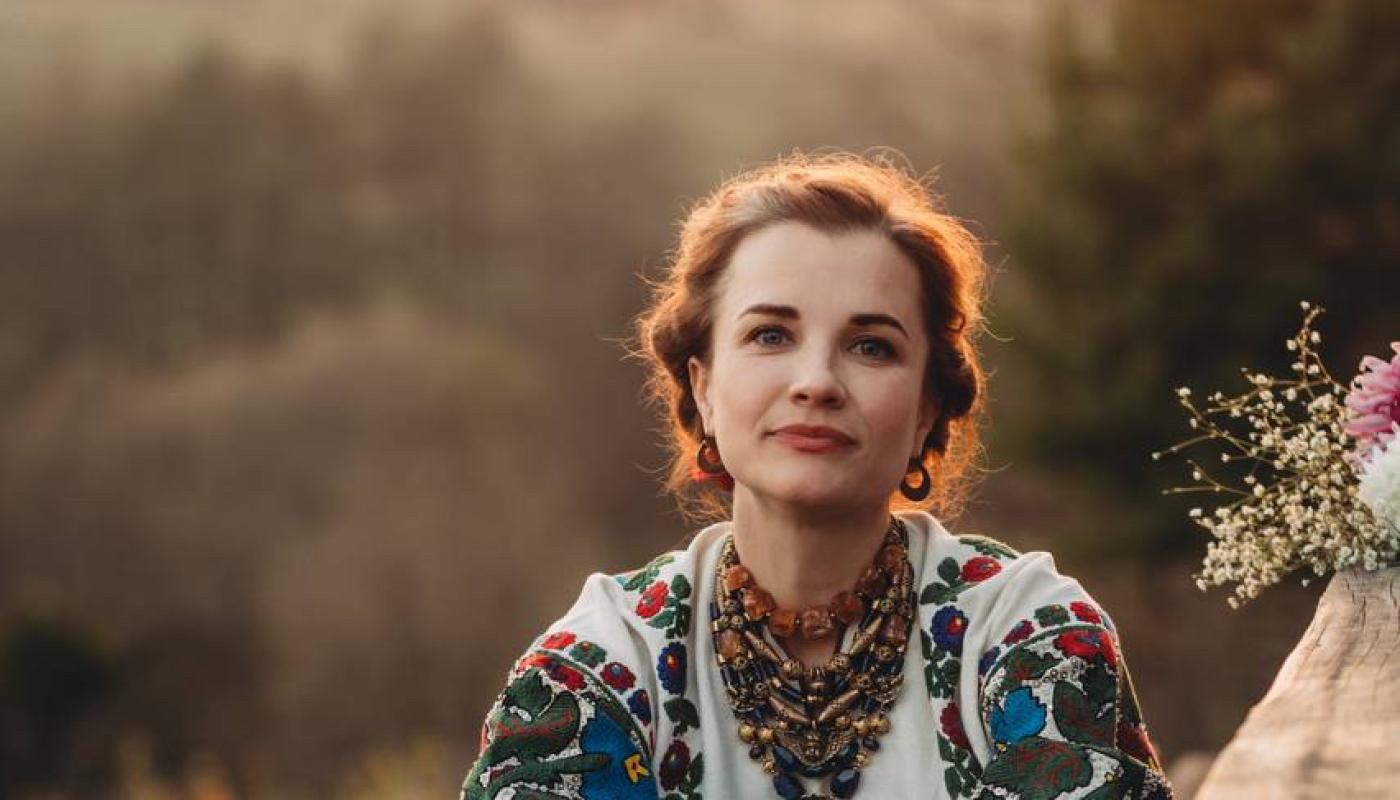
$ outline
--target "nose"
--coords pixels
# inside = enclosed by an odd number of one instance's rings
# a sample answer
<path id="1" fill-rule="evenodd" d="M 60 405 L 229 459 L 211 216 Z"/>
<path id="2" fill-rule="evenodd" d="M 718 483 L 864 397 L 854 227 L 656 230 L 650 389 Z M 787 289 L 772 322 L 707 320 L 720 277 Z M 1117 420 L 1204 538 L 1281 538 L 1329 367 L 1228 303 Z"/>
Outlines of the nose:
<path id="1" fill-rule="evenodd" d="M 790 400 L 799 405 L 839 408 L 846 402 L 847 393 L 841 378 L 832 367 L 829 359 L 823 354 L 814 354 L 810 358 L 803 359 L 793 380 L 790 390 Z"/>

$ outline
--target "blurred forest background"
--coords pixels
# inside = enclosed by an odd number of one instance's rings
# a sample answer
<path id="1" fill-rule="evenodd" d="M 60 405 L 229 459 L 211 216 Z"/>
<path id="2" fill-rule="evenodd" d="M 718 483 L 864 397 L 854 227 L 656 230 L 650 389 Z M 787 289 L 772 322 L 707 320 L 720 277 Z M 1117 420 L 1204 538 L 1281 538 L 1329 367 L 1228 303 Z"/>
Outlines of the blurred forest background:
<path id="1" fill-rule="evenodd" d="M 1241 365 L 1284 373 L 1303 298 L 1325 305 L 1323 354 L 1340 379 L 1394 337 L 1400 282 L 1400 5 L 1388 0 L 1216 0 L 1080 2 L 945 0 L 370 2 L 12 0 L 0 8 L 0 797 L 452 797 L 475 754 L 479 724 L 513 657 L 573 600 L 587 572 L 633 568 L 691 531 L 658 488 L 664 454 L 640 394 L 642 373 L 619 346 L 665 258 L 683 209 L 728 175 L 793 149 L 895 147 L 918 173 L 936 169 L 950 212 L 974 221 L 996 266 L 986 356 L 993 370 L 987 478 L 968 513 L 949 527 L 1051 552 L 1118 620 L 1150 730 L 1183 785 L 1232 734 L 1308 623 L 1320 586 L 1282 585 L 1236 613 L 1191 583 L 1206 543 L 1165 488 L 1189 481 L 1148 454 L 1189 435 L 1173 388 L 1237 389 Z"/>

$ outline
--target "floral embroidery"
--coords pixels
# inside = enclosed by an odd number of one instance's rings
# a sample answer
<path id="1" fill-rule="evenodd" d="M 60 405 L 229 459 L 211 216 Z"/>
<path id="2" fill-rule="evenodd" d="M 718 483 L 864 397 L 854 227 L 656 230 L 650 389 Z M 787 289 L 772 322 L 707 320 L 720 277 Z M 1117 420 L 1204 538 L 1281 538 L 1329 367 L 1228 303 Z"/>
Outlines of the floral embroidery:
<path id="1" fill-rule="evenodd" d="M 985 675 L 995 661 L 1000 652 L 1000 647 L 995 646 L 984 653 L 979 660 L 978 669 L 979 675 Z"/>
<path id="2" fill-rule="evenodd" d="M 976 583 L 987 579 L 999 573 L 1002 568 L 1000 562 L 993 558 L 986 556 L 979 556 L 971 559 L 962 565 L 961 574 L 962 579 L 970 583 Z"/>
<path id="3" fill-rule="evenodd" d="M 587 641 L 578 641 L 569 651 L 569 656 L 575 660 L 591 668 L 596 667 L 607 658 L 605 650 L 595 643 Z"/>
<path id="4" fill-rule="evenodd" d="M 627 702 L 628 708 L 643 724 L 648 725 L 652 722 L 652 713 L 650 699 L 649 695 L 645 689 L 639 689 L 629 697 Z"/>
<path id="5" fill-rule="evenodd" d="M 1103 620 L 1098 610 L 1091 605 L 1081 601 L 1075 601 L 1070 604 L 1071 613 L 1079 620 L 1095 624 L 1101 624 Z"/>
<path id="6" fill-rule="evenodd" d="M 678 694 L 684 691 L 686 679 L 686 655 L 685 646 L 679 642 L 672 642 L 663 649 L 657 660 L 657 673 L 661 684 L 669 693 Z"/>
<path id="7" fill-rule="evenodd" d="M 951 743 L 960 748 L 965 749 L 970 747 L 962 721 L 959 706 L 955 700 L 947 704 L 940 715 L 940 726 L 944 735 L 949 739 Z"/>
<path id="8" fill-rule="evenodd" d="M 1079 628 L 1059 635 L 1054 639 L 1056 647 L 1066 654 L 1089 660 L 1100 657 L 1111 666 L 1115 666 L 1117 662 L 1116 652 L 1111 639 L 1105 631 Z"/>
<path id="9" fill-rule="evenodd" d="M 662 788 L 669 790 L 677 788 L 683 780 L 691 762 L 689 749 L 682 739 L 674 739 L 663 758 L 659 770 L 659 775 Z"/>
<path id="10" fill-rule="evenodd" d="M 630 717 L 605 688 L 587 682 L 583 673 L 559 661 L 559 657 L 540 652 L 519 661 L 517 668 L 523 667 L 507 685 L 487 717 L 482 754 L 463 783 L 462 800 L 489 800 L 510 787 L 516 796 L 648 799 L 655 800 L 655 786 L 647 777 L 645 743 Z"/>
<path id="11" fill-rule="evenodd" d="M 955 606 L 945 606 L 936 613 L 932 622 L 931 629 L 933 638 L 938 647 L 951 653 L 956 656 L 960 656 L 962 652 L 962 644 L 967 625 L 967 616 Z"/>
<path id="12" fill-rule="evenodd" d="M 672 553 L 660 557 L 636 572 L 615 577 L 624 590 L 637 593 L 633 608 L 638 618 L 651 628 L 658 630 L 668 642 L 658 655 L 655 668 L 659 686 L 670 697 L 662 703 L 662 708 L 671 726 L 669 742 L 656 778 L 667 792 L 661 800 L 700 800 L 699 790 L 703 775 L 703 755 L 698 750 L 699 736 L 686 736 L 688 731 L 698 731 L 700 724 L 698 709 L 684 696 L 687 680 L 686 638 L 691 634 L 692 608 L 689 602 L 693 589 L 687 577 L 679 571 L 666 578 L 662 568 L 674 561 Z M 652 718 L 651 700 L 644 691 L 639 690 L 628 699 L 628 708 L 649 724 Z"/>
<path id="13" fill-rule="evenodd" d="M 993 708 L 989 718 L 989 726 L 996 743 L 1013 744 L 1025 738 L 1039 733 L 1044 729 L 1046 721 L 1046 708 L 1036 700 L 1028 687 L 1022 687 L 1006 695 L 1002 705 Z"/>
<path id="14" fill-rule="evenodd" d="M 594 717 L 583 731 L 581 746 L 585 753 L 608 755 L 609 763 L 603 768 L 584 773 L 581 786 L 583 797 L 588 799 L 609 800 L 652 800 L 656 797 L 654 784 L 642 753 L 617 722 L 605 714 Z"/>
<path id="15" fill-rule="evenodd" d="M 980 784 L 981 767 L 972 752 L 955 697 L 959 683 L 964 641 L 969 622 L 967 614 L 954 603 L 965 590 L 988 580 L 1003 570 L 1001 559 L 1015 558 L 1017 553 L 1001 543 L 981 537 L 959 537 L 959 542 L 978 553 L 962 562 L 951 556 L 939 561 L 936 570 L 938 579 L 925 585 L 920 593 L 920 604 L 938 604 L 927 630 L 920 630 L 925 660 L 925 678 L 930 697 L 945 702 L 939 714 L 939 729 L 936 736 L 940 755 L 946 765 L 943 776 L 948 793 L 954 798 L 969 796 Z M 989 668 L 990 664 L 979 661 L 979 669 Z"/>
<path id="16" fill-rule="evenodd" d="M 1077 619 L 1071 622 L 1066 607 L 1054 603 L 1037 609 L 1033 615 L 1045 630 L 1025 634 L 999 658 L 995 647 L 982 657 L 991 661 L 983 692 L 982 719 L 996 746 L 996 756 L 982 771 L 983 784 L 1007 791 L 1012 798 L 1053 798 L 1078 789 L 1098 787 L 1091 797 L 1171 798 L 1170 789 L 1155 758 L 1138 758 L 1146 738 L 1137 724 L 1122 725 L 1125 718 L 1137 719 L 1135 703 L 1120 681 L 1120 664 L 1112 634 L 1105 627 L 1082 620 L 1097 610 L 1087 603 L 1070 605 Z M 1015 628 L 1023 631 L 1030 623 L 1022 620 Z"/>
<path id="17" fill-rule="evenodd" d="M 650 619 L 658 614 L 664 607 L 669 591 L 665 581 L 656 581 L 643 592 L 636 606 L 636 613 L 644 619 Z"/>
<path id="18" fill-rule="evenodd" d="M 675 561 L 675 553 L 665 553 L 658 556 L 641 568 L 632 572 L 615 575 L 614 579 L 627 591 L 636 591 L 653 582 L 663 567 Z"/>
<path id="19" fill-rule="evenodd" d="M 545 637 L 541 643 L 540 646 L 546 649 L 561 650 L 573 644 L 576 640 L 576 636 L 572 632 L 566 631 L 560 631 Z"/>
<path id="20" fill-rule="evenodd" d="M 1062 605 L 1056 604 L 1051 604 L 1042 607 L 1035 610 L 1034 615 L 1037 621 L 1042 627 L 1046 627 L 1068 623 L 1070 619 L 1068 612 Z"/>
<path id="21" fill-rule="evenodd" d="M 612 662 L 603 667 L 600 674 L 604 682 L 610 687 L 619 692 L 625 692 L 635 684 L 635 676 L 627 666 L 618 662 Z"/>
<path id="22" fill-rule="evenodd" d="M 1034 630 L 1034 626 L 1028 621 L 1023 620 L 1016 625 L 1003 639 L 1003 644 L 1010 645 L 1021 641 L 1027 638 Z"/>

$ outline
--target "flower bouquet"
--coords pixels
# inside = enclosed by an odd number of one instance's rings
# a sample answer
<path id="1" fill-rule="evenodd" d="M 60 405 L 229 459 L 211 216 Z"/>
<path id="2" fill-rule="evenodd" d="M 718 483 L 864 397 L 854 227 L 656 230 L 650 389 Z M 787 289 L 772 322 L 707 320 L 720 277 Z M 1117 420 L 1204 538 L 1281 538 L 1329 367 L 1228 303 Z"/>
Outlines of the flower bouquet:
<path id="1" fill-rule="evenodd" d="M 1226 500 L 1213 509 L 1191 508 L 1189 517 L 1213 536 L 1196 583 L 1203 590 L 1233 582 L 1235 591 L 1227 600 L 1233 609 L 1292 572 L 1309 568 L 1316 577 L 1357 567 L 1373 571 L 1400 561 L 1400 374 L 1400 342 L 1391 343 L 1396 355 L 1388 362 L 1366 355 L 1348 391 L 1333 379 L 1314 348 L 1322 340 L 1312 323 L 1323 310 L 1303 301 L 1305 317 L 1299 332 L 1285 344 L 1295 356 L 1292 379 L 1242 370 L 1251 389 L 1230 398 L 1217 391 L 1199 408 L 1188 387 L 1177 388 L 1177 395 L 1199 435 L 1151 455 L 1156 460 L 1204 441 L 1220 446 L 1218 469 L 1188 457 L 1192 485 L 1164 490 L 1168 494 L 1205 492 Z M 1221 475 L 1233 471 L 1233 480 Z"/>
<path id="2" fill-rule="evenodd" d="M 1288 380 L 1244 371 L 1250 390 L 1233 398 L 1216 391 L 1203 408 L 1195 405 L 1188 387 L 1176 391 L 1198 436 L 1152 455 L 1157 459 L 1203 441 L 1222 446 L 1218 466 L 1187 459 L 1194 485 L 1169 489 L 1168 493 L 1207 492 L 1223 501 L 1212 509 L 1192 508 L 1188 516 L 1213 536 L 1196 583 L 1202 590 L 1233 582 L 1229 605 L 1236 608 L 1288 574 L 1310 568 L 1312 575 L 1335 574 L 1302 638 L 1283 665 L 1270 688 L 1214 762 L 1195 796 L 1199 800 L 1240 800 L 1244 798 L 1393 798 L 1400 776 L 1400 658 L 1393 658 L 1400 628 L 1400 341 L 1390 345 L 1396 354 L 1389 362 L 1367 355 L 1348 388 L 1332 379 L 1314 348 L 1322 338 L 1311 326 L 1321 310 L 1305 302 L 1303 327 L 1286 345 L 1296 357 Z"/>

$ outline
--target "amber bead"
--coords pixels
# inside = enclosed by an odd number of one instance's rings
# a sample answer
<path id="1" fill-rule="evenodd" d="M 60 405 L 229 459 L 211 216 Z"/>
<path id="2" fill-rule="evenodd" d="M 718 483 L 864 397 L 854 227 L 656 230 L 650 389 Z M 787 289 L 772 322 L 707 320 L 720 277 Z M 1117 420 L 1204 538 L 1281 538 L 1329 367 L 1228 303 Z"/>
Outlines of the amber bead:
<path id="1" fill-rule="evenodd" d="M 775 608 L 775 601 L 767 591 L 757 587 L 750 587 L 743 592 L 743 603 L 746 616 L 753 621 L 760 620 Z"/>
<path id="2" fill-rule="evenodd" d="M 880 640 L 896 647 L 904 645 L 907 641 L 908 632 L 906 619 L 897 615 L 891 615 L 884 622 L 879 633 Z"/>
<path id="3" fill-rule="evenodd" d="M 860 599 L 853 593 L 849 591 L 842 591 L 835 596 L 830 605 L 831 612 L 842 624 L 850 625 L 860 618 L 864 610 L 864 606 Z"/>
<path id="4" fill-rule="evenodd" d="M 802 636 L 807 639 L 819 639 L 830 635 L 835 630 L 831 615 L 825 608 L 815 607 L 809 607 L 802 612 L 800 623 Z"/>
<path id="5" fill-rule="evenodd" d="M 775 637 L 785 638 L 792 636 L 797 630 L 798 620 L 797 613 L 790 609 L 779 608 L 771 612 L 769 619 L 769 629 Z"/>
<path id="6" fill-rule="evenodd" d="M 726 590 L 732 592 L 753 585 L 753 577 L 748 568 L 741 564 L 734 564 L 727 569 L 724 581 Z"/>
<path id="7" fill-rule="evenodd" d="M 860 593 L 870 596 L 877 595 L 882 592 L 885 586 L 885 577 L 883 573 L 878 567 L 871 564 L 862 574 L 857 583 L 857 589 Z"/>
<path id="8" fill-rule="evenodd" d="M 735 630 L 729 629 L 720 633 L 717 639 L 718 648 L 723 659 L 727 661 L 734 659 L 745 652 L 743 636 Z"/>
<path id="9" fill-rule="evenodd" d="M 879 554 L 878 563 L 887 571 L 893 573 L 902 567 L 906 560 L 906 550 L 901 544 L 891 544 L 883 547 Z"/>

